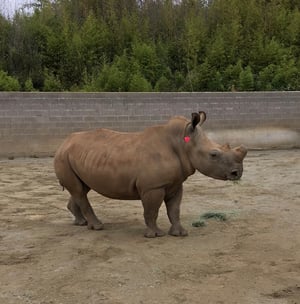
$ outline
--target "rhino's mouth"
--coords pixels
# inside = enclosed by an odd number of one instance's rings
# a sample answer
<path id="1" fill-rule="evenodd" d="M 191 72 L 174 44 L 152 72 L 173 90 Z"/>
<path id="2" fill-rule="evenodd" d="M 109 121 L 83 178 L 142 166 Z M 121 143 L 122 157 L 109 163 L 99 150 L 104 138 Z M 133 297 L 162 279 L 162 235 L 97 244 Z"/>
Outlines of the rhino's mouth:
<path id="1" fill-rule="evenodd" d="M 226 177 L 226 179 L 231 180 L 238 180 L 240 179 L 242 175 L 242 171 L 237 169 L 235 169 L 231 171 Z"/>
<path id="2" fill-rule="evenodd" d="M 211 174 L 207 175 L 214 179 L 222 180 L 226 181 L 225 180 L 235 181 L 240 179 L 242 175 L 242 171 L 240 170 L 232 170 L 232 171 L 226 174 L 226 173 L 223 175 L 215 175 Z"/>

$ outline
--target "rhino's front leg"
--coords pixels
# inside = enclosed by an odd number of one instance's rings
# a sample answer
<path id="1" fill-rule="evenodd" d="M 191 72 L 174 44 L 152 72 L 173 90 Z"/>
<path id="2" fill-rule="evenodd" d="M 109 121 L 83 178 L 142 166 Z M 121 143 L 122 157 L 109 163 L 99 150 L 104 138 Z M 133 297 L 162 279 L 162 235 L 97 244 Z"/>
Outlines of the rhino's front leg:
<path id="1" fill-rule="evenodd" d="M 166 192 L 162 189 L 157 189 L 146 192 L 142 195 L 141 199 L 143 204 L 144 210 L 144 217 L 147 228 L 145 232 L 144 236 L 149 238 L 158 237 L 164 236 L 166 234 L 160 229 L 159 229 L 156 222 L 161 204 L 162 204 L 165 193 Z"/>
<path id="2" fill-rule="evenodd" d="M 169 219 L 172 225 L 169 231 L 169 234 L 175 236 L 187 236 L 188 232 L 182 227 L 180 220 L 180 205 L 181 203 L 183 190 L 181 185 L 176 194 L 170 197 L 167 196 L 165 199 L 165 202 Z"/>

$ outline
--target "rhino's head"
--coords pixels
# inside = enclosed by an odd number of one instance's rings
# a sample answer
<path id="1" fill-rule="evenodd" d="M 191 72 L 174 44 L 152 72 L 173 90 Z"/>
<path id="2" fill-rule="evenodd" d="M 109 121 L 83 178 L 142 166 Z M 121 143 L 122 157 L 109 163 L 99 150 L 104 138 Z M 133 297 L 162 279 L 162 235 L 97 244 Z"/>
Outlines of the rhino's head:
<path id="1" fill-rule="evenodd" d="M 204 133 L 200 126 L 205 122 L 206 116 L 205 112 L 200 112 L 198 113 L 192 113 L 191 122 L 187 124 L 184 138 L 189 159 L 193 167 L 203 174 L 216 179 L 227 180 L 237 180 L 241 178 L 243 170 L 243 160 L 247 154 L 247 150 L 243 145 L 232 149 L 228 144 L 222 146 L 208 139 Z"/>

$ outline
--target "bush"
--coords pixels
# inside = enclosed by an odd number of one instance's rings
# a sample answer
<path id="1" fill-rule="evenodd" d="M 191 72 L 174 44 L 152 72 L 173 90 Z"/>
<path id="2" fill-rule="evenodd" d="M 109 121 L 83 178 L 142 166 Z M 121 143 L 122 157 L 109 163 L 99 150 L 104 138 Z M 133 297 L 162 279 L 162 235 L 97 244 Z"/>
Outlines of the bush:
<path id="1" fill-rule="evenodd" d="M 58 92 L 63 90 L 60 80 L 52 73 L 50 73 L 46 72 L 45 75 L 44 85 L 43 90 L 47 92 L 54 91 L 54 92 Z"/>
<path id="2" fill-rule="evenodd" d="M 13 77 L 8 75 L 7 72 L 0 70 L 0 91 L 19 91 L 20 89 L 20 85 L 17 79 Z"/>
<path id="3" fill-rule="evenodd" d="M 26 80 L 24 85 L 24 89 L 26 92 L 30 92 L 35 91 L 32 80 L 31 78 L 30 78 Z"/>

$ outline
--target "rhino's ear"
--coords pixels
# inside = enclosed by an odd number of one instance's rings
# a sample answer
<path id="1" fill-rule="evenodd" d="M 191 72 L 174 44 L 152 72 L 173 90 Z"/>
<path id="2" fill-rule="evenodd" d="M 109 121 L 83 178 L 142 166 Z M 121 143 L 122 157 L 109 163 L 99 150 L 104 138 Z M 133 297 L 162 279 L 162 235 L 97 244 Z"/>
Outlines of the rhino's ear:
<path id="1" fill-rule="evenodd" d="M 203 111 L 199 111 L 199 113 L 192 113 L 192 117 L 191 121 L 192 125 L 192 127 L 194 130 L 199 123 L 200 126 L 205 122 L 206 118 L 206 113 Z"/>
<path id="2" fill-rule="evenodd" d="M 206 120 L 206 113 L 203 111 L 199 111 L 200 120 L 199 123 L 200 127 Z"/>
<path id="3" fill-rule="evenodd" d="M 191 117 L 192 115 L 191 122 L 193 130 L 195 129 L 197 125 L 200 121 L 200 114 L 198 113 L 192 113 Z"/>

